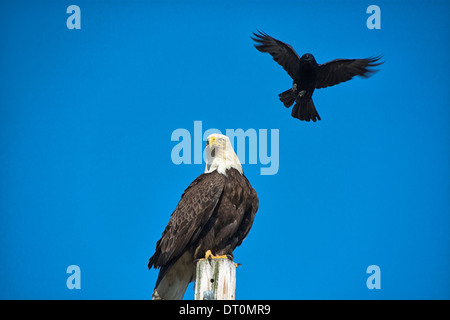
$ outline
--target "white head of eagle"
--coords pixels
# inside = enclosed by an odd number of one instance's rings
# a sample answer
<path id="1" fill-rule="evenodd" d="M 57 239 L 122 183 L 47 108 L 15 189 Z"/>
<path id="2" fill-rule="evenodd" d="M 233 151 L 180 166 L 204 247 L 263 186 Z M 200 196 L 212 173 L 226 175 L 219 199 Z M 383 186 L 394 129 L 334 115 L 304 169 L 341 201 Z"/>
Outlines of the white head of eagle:
<path id="1" fill-rule="evenodd" d="M 207 141 L 205 152 L 207 157 L 206 161 L 206 165 L 204 173 L 209 173 L 215 170 L 224 175 L 226 175 L 226 170 L 231 168 L 235 168 L 239 173 L 243 174 L 242 166 L 234 150 L 228 137 L 224 135 L 220 134 L 212 134 L 208 136 Z"/>
<path id="2" fill-rule="evenodd" d="M 252 226 L 259 204 L 258 196 L 243 173 L 242 166 L 232 146 L 228 137 L 220 134 L 213 134 L 208 137 L 205 151 L 207 156 L 205 171 L 199 176 L 186 188 L 163 233 L 161 238 L 156 244 L 155 252 L 149 260 L 148 267 L 161 268 L 151 299 L 182 299 L 189 283 L 194 281 L 196 264 L 196 260 L 212 256 L 232 258 L 234 249 L 246 238 Z"/>

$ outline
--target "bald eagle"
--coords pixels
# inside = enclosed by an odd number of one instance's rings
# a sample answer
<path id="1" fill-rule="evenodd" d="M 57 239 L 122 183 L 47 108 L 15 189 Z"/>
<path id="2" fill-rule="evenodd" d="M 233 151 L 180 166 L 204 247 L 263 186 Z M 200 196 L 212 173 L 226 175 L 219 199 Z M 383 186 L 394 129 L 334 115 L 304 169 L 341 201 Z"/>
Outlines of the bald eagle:
<path id="1" fill-rule="evenodd" d="M 194 281 L 196 263 L 197 259 L 222 256 L 233 259 L 233 250 L 242 243 L 248 234 L 253 223 L 259 204 L 258 196 L 243 173 L 241 164 L 231 145 L 229 138 L 220 134 L 213 134 L 208 137 L 205 151 L 207 156 L 205 171 L 191 183 L 184 192 L 163 233 L 161 239 L 157 241 L 154 255 L 149 259 L 148 268 L 160 268 L 152 299 L 181 300 L 190 282 Z"/>

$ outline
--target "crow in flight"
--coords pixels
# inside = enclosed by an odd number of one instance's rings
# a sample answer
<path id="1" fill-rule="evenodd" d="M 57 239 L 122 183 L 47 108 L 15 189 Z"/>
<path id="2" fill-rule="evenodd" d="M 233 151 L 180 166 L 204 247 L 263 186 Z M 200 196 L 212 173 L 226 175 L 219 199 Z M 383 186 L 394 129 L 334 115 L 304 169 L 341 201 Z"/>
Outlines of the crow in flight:
<path id="1" fill-rule="evenodd" d="M 383 62 L 376 63 L 382 56 L 363 59 L 338 59 L 322 64 L 318 64 L 312 54 L 306 53 L 300 58 L 293 48 L 289 45 L 268 35 L 258 30 L 259 34 L 254 33 L 255 48 L 261 52 L 266 52 L 270 54 L 276 62 L 284 68 L 293 80 L 293 84 L 292 88 L 279 94 L 280 99 L 287 109 L 295 102 L 296 102 L 292 110 L 292 117 L 306 121 L 311 121 L 321 120 L 312 100 L 313 90 L 332 86 L 349 80 L 356 76 L 360 76 L 366 78 L 378 70 L 370 69 L 383 63 Z"/>

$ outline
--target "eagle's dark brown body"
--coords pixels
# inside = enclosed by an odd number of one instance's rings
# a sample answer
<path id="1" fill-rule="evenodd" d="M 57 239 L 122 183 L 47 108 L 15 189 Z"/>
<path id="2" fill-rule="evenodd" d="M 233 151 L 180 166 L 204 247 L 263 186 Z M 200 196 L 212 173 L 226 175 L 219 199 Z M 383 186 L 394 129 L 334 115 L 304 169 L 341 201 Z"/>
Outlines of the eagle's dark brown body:
<path id="1" fill-rule="evenodd" d="M 210 249 L 213 255 L 227 255 L 231 257 L 234 249 L 241 244 L 247 235 L 251 227 L 258 208 L 258 198 L 256 193 L 245 176 L 232 167 L 226 171 L 226 176 L 216 171 L 209 173 L 204 173 L 192 182 L 183 194 L 169 222 L 156 246 L 155 254 L 150 258 L 148 267 L 161 268 L 155 288 L 155 292 L 161 284 L 159 295 L 164 291 L 171 291 L 161 288 L 165 286 L 170 286 L 170 281 L 175 282 L 182 277 L 174 274 L 183 272 L 183 284 L 193 281 L 195 266 L 194 260 L 204 258 L 206 251 Z M 167 284 L 161 283 L 167 275 Z M 174 298 L 168 295 L 165 299 Z M 180 291 L 175 296 L 180 297 Z M 171 268 L 175 271 L 170 274 Z"/>

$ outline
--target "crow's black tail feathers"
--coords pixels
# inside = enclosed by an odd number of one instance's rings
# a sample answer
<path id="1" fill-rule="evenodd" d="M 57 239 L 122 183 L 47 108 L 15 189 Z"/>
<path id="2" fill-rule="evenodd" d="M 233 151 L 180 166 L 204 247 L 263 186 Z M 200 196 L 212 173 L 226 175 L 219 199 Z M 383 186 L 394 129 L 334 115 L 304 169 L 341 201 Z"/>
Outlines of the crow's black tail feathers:
<path id="1" fill-rule="evenodd" d="M 289 89 L 279 94 L 279 98 L 286 108 L 289 108 L 294 103 L 296 98 L 295 95 L 295 94 L 292 89 Z"/>
<path id="2" fill-rule="evenodd" d="M 308 121 L 312 120 L 314 122 L 321 119 L 316 109 L 312 99 L 301 99 L 301 100 L 297 102 L 294 106 L 292 110 L 292 117 L 296 118 L 302 121 Z"/>

